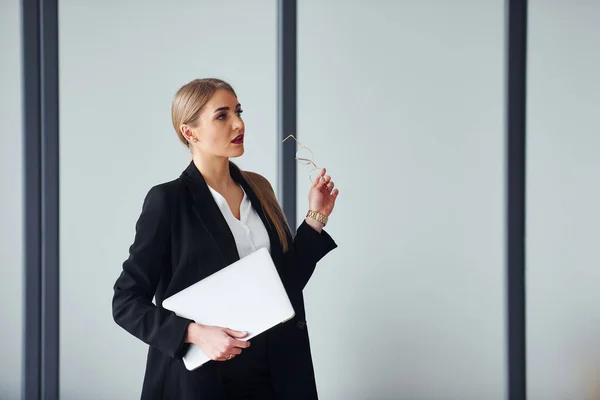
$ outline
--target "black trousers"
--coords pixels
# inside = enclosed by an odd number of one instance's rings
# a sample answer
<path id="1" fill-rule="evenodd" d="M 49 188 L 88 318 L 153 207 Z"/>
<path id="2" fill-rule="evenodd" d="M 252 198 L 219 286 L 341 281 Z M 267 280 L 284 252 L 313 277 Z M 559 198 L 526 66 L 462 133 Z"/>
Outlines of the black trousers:
<path id="1" fill-rule="evenodd" d="M 267 335 L 266 332 L 250 340 L 251 346 L 247 349 L 242 350 L 242 353 L 231 360 L 223 362 L 221 373 L 224 394 L 227 400 L 275 400 L 276 396 L 271 382 L 266 348 L 267 344 Z"/>

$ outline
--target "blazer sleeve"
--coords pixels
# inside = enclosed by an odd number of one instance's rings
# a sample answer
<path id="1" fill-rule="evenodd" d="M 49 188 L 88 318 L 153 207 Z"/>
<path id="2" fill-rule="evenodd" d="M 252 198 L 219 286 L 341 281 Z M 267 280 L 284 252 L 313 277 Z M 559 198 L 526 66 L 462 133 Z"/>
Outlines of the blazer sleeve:
<path id="1" fill-rule="evenodd" d="M 302 290 L 306 285 L 314 272 L 317 263 L 327 254 L 334 249 L 337 248 L 337 244 L 325 230 L 321 230 L 320 234 L 303 220 L 302 224 L 298 227 L 294 241 L 294 249 L 300 282 Z"/>
<path id="2" fill-rule="evenodd" d="M 166 355 L 173 358 L 181 358 L 188 347 L 185 341 L 188 325 L 193 321 L 178 316 L 171 311 L 155 306 L 152 301 L 163 270 L 170 262 L 170 225 L 168 204 L 164 188 L 155 185 L 148 193 L 143 203 L 141 214 L 136 224 L 134 241 L 129 250 L 129 257 L 123 264 L 121 273 L 114 285 L 114 294 L 112 302 L 112 309 L 114 321 L 128 332 L 149 345 L 158 349 Z"/>

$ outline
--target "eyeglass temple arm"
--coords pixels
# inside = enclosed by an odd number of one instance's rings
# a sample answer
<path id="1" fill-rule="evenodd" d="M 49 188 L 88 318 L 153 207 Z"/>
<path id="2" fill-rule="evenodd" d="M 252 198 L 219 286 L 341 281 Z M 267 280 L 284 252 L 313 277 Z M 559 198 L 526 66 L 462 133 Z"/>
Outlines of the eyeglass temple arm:
<path id="1" fill-rule="evenodd" d="M 304 158 L 296 157 L 296 160 L 300 161 L 304 161 L 310 163 L 314 168 L 318 169 L 318 165 L 317 167 L 316 163 L 309 159 Z"/>
<path id="2" fill-rule="evenodd" d="M 286 137 L 286 138 L 282 140 L 282 144 L 284 142 L 290 138 L 292 138 L 297 142 L 299 146 L 303 147 L 300 143 L 295 137 L 293 134 L 291 134 Z"/>

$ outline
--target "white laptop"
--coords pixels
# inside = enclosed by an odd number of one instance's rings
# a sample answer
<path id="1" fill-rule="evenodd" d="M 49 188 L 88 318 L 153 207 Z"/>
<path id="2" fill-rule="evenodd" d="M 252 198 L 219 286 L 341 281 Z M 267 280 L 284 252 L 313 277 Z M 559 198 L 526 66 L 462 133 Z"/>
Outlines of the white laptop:
<path id="1" fill-rule="evenodd" d="M 163 307 L 174 312 L 178 315 L 204 325 L 225 327 L 235 330 L 248 332 L 248 336 L 239 340 L 248 340 L 283 322 L 293 318 L 295 313 L 267 248 L 262 248 L 224 268 L 163 301 Z M 187 370 L 194 370 L 210 360 L 198 346 L 192 344 L 183 358 Z"/>

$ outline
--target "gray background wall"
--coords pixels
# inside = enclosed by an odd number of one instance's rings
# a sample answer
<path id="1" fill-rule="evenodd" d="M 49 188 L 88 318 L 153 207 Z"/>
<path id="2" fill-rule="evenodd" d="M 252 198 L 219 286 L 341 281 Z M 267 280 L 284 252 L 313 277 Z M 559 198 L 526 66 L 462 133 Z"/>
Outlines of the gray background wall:
<path id="1" fill-rule="evenodd" d="M 0 203 L 0 317 L 1 324 L 0 335 L 0 399 L 19 399 L 21 390 L 22 342 L 23 245 L 22 210 L 22 164 L 21 75 L 20 18 L 18 1 L 0 0 L 0 186 L 1 190 Z"/>
<path id="2" fill-rule="evenodd" d="M 318 165 L 328 167 L 341 191 L 329 228 L 340 247 L 322 263 L 307 289 L 307 323 L 311 332 L 319 389 L 323 399 L 505 399 L 504 248 L 504 132 L 503 128 L 504 34 L 504 1 L 378 1 L 368 6 L 361 1 L 305 1 L 299 2 L 298 35 L 299 138 L 302 143 L 313 150 Z M 306 213 L 307 168 L 298 168 L 298 218 Z"/>
<path id="3" fill-rule="evenodd" d="M 533 400 L 582 399 L 600 399 L 600 315 L 599 308 L 600 256 L 598 252 L 598 239 L 600 192 L 598 185 L 600 174 L 600 123 L 597 116 L 600 103 L 600 24 L 600 3 L 589 0 L 570 2 L 534 0 L 530 5 L 528 97 L 527 251 L 527 294 L 528 398 Z"/>
<path id="4" fill-rule="evenodd" d="M 504 73 L 504 2 L 380 1 L 368 7 L 359 2 L 305 0 L 298 8 L 298 136 L 313 151 L 319 165 L 327 166 L 343 194 L 327 228 L 341 246 L 321 263 L 305 293 L 318 386 L 322 399 L 498 399 L 505 398 L 503 85 Z M 169 123 L 169 107 L 172 94 L 182 83 L 199 76 L 226 77 L 240 93 L 248 130 L 247 154 L 238 162 L 245 168 L 259 171 L 276 182 L 276 2 L 233 2 L 219 5 L 191 0 L 168 6 L 156 1 L 85 3 L 68 0 L 60 3 L 61 245 L 61 399 L 137 398 L 141 382 L 147 347 L 114 325 L 110 313 L 111 288 L 125 257 L 145 192 L 151 185 L 178 176 L 188 160 Z M 600 360 L 597 290 L 599 258 L 594 241 L 598 225 L 599 125 L 593 111 L 599 102 L 597 4 L 591 0 L 567 2 L 530 1 L 528 98 L 527 289 L 529 399 L 540 400 L 584 398 L 596 387 Z M 0 303 L 12 306 L 0 308 L 0 398 L 19 399 L 22 361 L 22 171 L 19 2 L 0 0 L 0 186 L 4 189 L 0 211 Z M 298 166 L 298 219 L 306 214 L 307 168 Z M 93 348 L 93 356 L 80 355 Z"/>

